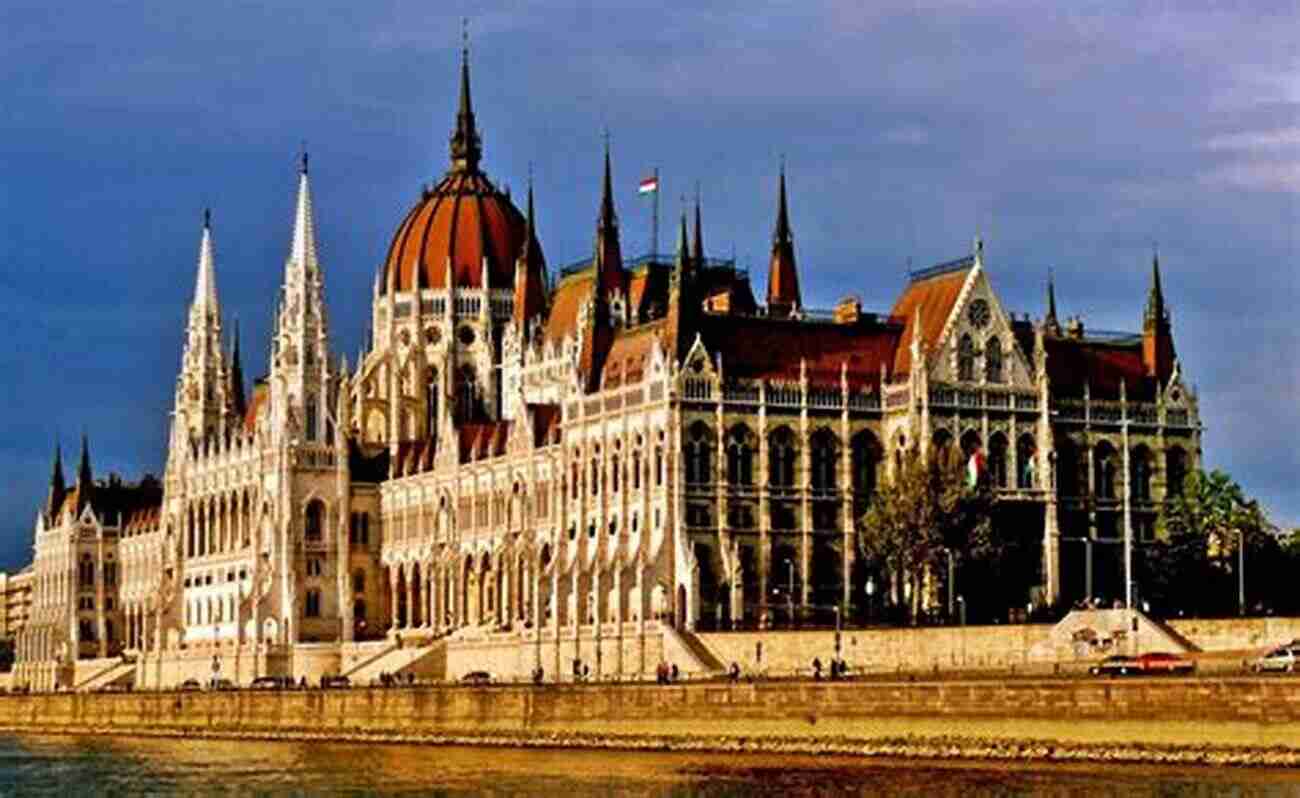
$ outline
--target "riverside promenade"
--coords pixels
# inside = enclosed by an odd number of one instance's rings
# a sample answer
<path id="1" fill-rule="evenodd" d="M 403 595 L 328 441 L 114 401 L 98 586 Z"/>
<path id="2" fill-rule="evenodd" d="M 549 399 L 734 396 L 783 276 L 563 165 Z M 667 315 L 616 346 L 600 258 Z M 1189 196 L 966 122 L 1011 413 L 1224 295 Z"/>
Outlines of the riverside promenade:
<path id="1" fill-rule="evenodd" d="M 534 686 L 422 686 L 386 689 L 11 695 L 0 697 L 0 730 L 12 732 L 265 739 L 290 739 L 638 750 L 761 751 L 891 757 L 1229 764 L 1247 766 L 1300 767 L 1300 679 L 1202 678 L 1112 680 L 1058 679 L 993 679 L 926 681 L 771 682 Z"/>

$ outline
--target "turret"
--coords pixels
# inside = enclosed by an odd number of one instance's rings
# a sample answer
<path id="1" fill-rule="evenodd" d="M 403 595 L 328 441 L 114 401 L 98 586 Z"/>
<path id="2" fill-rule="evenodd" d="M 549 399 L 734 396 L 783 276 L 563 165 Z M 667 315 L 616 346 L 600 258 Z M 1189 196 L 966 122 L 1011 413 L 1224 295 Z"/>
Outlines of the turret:
<path id="1" fill-rule="evenodd" d="M 61 459 L 61 446 L 56 445 L 55 454 L 46 506 L 46 513 L 47 519 L 51 523 L 61 508 L 66 492 L 66 486 Z"/>
<path id="2" fill-rule="evenodd" d="M 604 157 L 604 167 L 601 202 L 598 218 L 593 263 L 595 270 L 595 283 L 598 299 L 608 303 L 614 296 L 626 293 L 617 218 L 612 195 L 612 174 L 609 144 L 606 138 Z"/>
<path id="3" fill-rule="evenodd" d="M 513 317 L 517 331 L 524 340 L 528 339 L 533 320 L 544 312 L 546 299 L 544 281 L 545 264 L 540 250 L 535 241 L 535 224 L 533 186 L 530 178 L 527 196 L 527 223 L 523 246 L 516 263 L 514 290 Z"/>
<path id="4" fill-rule="evenodd" d="M 801 309 L 801 296 L 793 246 L 793 240 L 788 213 L 784 162 L 780 169 L 777 220 L 774 228 L 772 251 L 769 269 L 767 302 L 769 315 L 776 317 L 786 317 Z"/>
<path id="5" fill-rule="evenodd" d="M 1049 270 L 1046 292 L 1047 292 L 1047 311 L 1044 320 L 1044 327 L 1046 332 L 1051 335 L 1059 337 L 1061 334 L 1061 328 L 1058 320 L 1054 284 L 1053 273 Z"/>
<path id="6" fill-rule="evenodd" d="M 1169 313 L 1165 303 L 1162 291 L 1158 255 L 1153 255 L 1151 284 L 1143 320 L 1143 361 L 1147 375 L 1155 378 L 1163 384 L 1173 372 L 1175 356 Z"/>
<path id="7" fill-rule="evenodd" d="M 76 510 L 78 514 L 91 502 L 94 486 L 88 444 L 88 437 L 83 433 L 81 457 L 78 469 L 77 486 L 77 503 Z"/>
<path id="8" fill-rule="evenodd" d="M 194 295 L 190 308 L 181 368 L 174 403 L 174 448 L 224 429 L 229 409 L 227 403 L 228 377 L 221 337 L 221 318 L 216 286 L 214 246 L 210 211 L 204 210 Z"/>

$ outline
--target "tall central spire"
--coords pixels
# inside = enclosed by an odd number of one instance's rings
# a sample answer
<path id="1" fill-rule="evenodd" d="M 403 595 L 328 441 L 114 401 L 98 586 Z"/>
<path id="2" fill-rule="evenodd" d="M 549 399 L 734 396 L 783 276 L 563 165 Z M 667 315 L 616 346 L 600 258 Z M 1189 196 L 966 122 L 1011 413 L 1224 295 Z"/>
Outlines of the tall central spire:
<path id="1" fill-rule="evenodd" d="M 793 245 L 793 238 L 789 222 L 784 160 L 780 168 L 778 210 L 769 269 L 767 302 L 769 314 L 775 317 L 787 317 L 801 308 L 801 297 Z"/>
<path id="2" fill-rule="evenodd" d="M 297 268 L 309 273 L 317 269 L 317 262 L 312 205 L 308 173 L 309 159 L 305 151 L 301 157 L 299 188 L 295 211 L 294 227 L 291 241 L 290 268 Z"/>
<path id="3" fill-rule="evenodd" d="M 468 53 L 468 24 L 466 20 L 463 36 L 459 109 L 456 120 L 456 125 L 450 140 L 450 151 L 453 171 L 476 172 L 481 156 L 481 141 L 476 128 L 471 98 Z"/>
<path id="4" fill-rule="evenodd" d="M 215 280 L 213 246 L 211 232 L 211 214 L 209 209 L 204 210 L 199 258 L 193 307 L 200 308 L 208 312 L 215 312 L 217 308 L 217 301 Z"/>

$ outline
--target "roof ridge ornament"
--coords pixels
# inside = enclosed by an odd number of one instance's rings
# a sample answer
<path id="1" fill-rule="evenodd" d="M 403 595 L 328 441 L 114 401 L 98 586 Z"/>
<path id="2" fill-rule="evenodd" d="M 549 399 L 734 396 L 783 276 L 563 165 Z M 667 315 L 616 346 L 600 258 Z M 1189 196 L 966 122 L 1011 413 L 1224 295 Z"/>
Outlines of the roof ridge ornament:
<path id="1" fill-rule="evenodd" d="M 450 139 L 450 152 L 453 171 L 466 172 L 477 172 L 482 153 L 480 136 L 477 130 L 473 111 L 470 84 L 468 18 L 462 18 L 462 51 L 459 107 L 456 119 L 456 124 Z"/>

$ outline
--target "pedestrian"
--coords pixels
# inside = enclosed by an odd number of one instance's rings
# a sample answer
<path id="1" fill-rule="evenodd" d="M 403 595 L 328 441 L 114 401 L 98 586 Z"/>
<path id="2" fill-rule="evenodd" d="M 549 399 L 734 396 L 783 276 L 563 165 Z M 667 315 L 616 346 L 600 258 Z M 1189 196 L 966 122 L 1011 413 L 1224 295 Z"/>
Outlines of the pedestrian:
<path id="1" fill-rule="evenodd" d="M 740 668 L 737 662 L 733 661 L 730 667 L 730 680 L 734 683 L 739 681 L 740 673 Z"/>
<path id="2" fill-rule="evenodd" d="M 658 684 L 663 685 L 667 683 L 668 675 L 667 664 L 662 660 L 660 660 L 657 665 L 656 672 L 656 680 Z"/>
<path id="3" fill-rule="evenodd" d="M 819 658 L 815 657 L 812 664 L 814 679 L 820 682 L 821 678 L 822 664 Z"/>
<path id="4" fill-rule="evenodd" d="M 670 681 L 674 682 L 678 681 L 679 677 L 679 670 L 677 664 L 673 663 L 670 669 Z"/>

